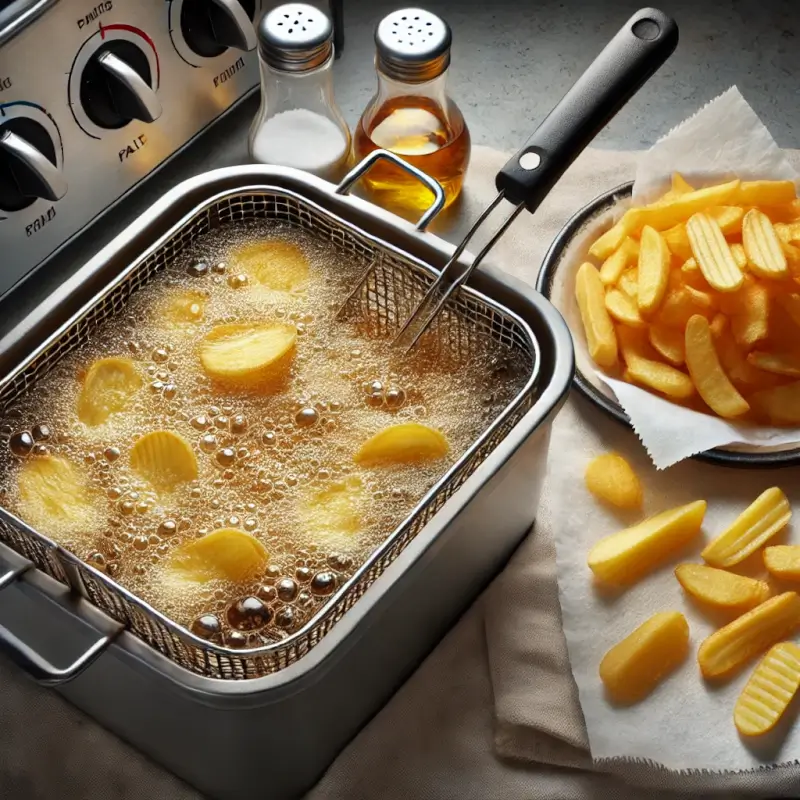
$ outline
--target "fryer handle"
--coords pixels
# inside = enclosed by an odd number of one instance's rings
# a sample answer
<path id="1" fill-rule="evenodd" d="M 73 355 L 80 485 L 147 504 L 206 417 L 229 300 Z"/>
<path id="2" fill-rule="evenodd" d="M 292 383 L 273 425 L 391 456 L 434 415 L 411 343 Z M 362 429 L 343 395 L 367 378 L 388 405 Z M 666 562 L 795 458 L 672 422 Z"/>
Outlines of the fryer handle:
<path id="1" fill-rule="evenodd" d="M 575 159 L 625 104 L 671 55 L 678 42 L 678 29 L 674 20 L 657 9 L 645 8 L 635 13 L 597 57 L 564 97 L 542 122 L 523 148 L 505 165 L 496 178 L 496 186 L 513 205 L 524 204 L 532 213 Z"/>
<path id="2" fill-rule="evenodd" d="M 5 627 L 0 624 L 0 654 L 6 655 L 9 659 L 39 683 L 45 686 L 56 686 L 67 683 L 87 669 L 108 647 L 125 627 L 120 624 L 113 631 L 101 637 L 70 665 L 64 668 L 59 668 L 49 662 Z M 8 586 L 28 570 L 32 565 L 27 564 L 15 569 L 11 569 L 0 577 L 0 590 Z"/>
<path id="3" fill-rule="evenodd" d="M 417 231 L 423 232 L 443 208 L 445 203 L 445 192 L 439 183 L 416 167 L 401 158 L 391 151 L 378 149 L 371 152 L 354 167 L 347 174 L 337 186 L 335 190 L 336 194 L 346 195 L 357 181 L 379 160 L 386 160 L 390 161 L 416 178 L 426 186 L 434 196 L 434 201 L 424 213 L 415 226 Z"/>

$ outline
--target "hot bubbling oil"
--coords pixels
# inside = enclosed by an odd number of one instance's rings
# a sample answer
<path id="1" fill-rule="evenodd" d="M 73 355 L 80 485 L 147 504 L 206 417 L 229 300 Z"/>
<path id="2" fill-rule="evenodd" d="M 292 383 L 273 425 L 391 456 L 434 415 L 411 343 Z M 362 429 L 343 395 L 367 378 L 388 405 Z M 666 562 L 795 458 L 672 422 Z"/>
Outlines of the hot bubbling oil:
<path id="1" fill-rule="evenodd" d="M 65 457 L 85 474 L 92 502 L 92 523 L 77 533 L 54 524 L 45 533 L 167 615 L 202 636 L 234 647 L 255 646 L 281 639 L 304 624 L 402 520 L 519 389 L 523 378 L 502 349 L 487 350 L 467 365 L 426 358 L 424 354 L 402 359 L 365 327 L 335 321 L 336 309 L 361 270 L 328 245 L 292 228 L 263 223 L 210 232 L 135 295 L 123 311 L 111 319 L 2 415 L 0 445 L 9 455 L 0 486 L 0 500 L 13 511 L 19 504 L 16 477 L 26 459 L 49 453 Z M 227 394 L 211 384 L 200 367 L 195 343 L 217 323 L 280 319 L 296 326 L 299 338 L 291 379 L 278 395 Z M 169 557 L 178 545 L 220 527 L 237 527 L 260 539 L 271 555 L 265 572 L 249 585 L 172 583 L 165 579 Z M 447 460 L 408 467 L 361 469 L 354 464 L 353 455 L 363 441 L 384 426 L 405 420 L 421 420 L 445 432 L 452 446 Z M 82 379 L 92 360 L 120 354 L 134 359 L 146 381 L 129 408 L 95 429 L 80 422 L 75 412 Z M 236 248 L 266 238 L 294 242 L 309 260 L 310 278 L 307 292 L 301 298 L 263 291 L 227 265 Z M 192 444 L 198 460 L 199 478 L 167 495 L 158 495 L 129 468 L 128 450 L 138 436 L 161 427 L 177 432 Z M 360 477 L 368 496 L 360 534 L 341 538 L 335 548 L 322 545 L 297 511 L 301 498 L 351 476 Z M 206 296 L 202 321 L 176 329 L 165 324 L 161 310 L 168 293 L 191 290 Z"/>

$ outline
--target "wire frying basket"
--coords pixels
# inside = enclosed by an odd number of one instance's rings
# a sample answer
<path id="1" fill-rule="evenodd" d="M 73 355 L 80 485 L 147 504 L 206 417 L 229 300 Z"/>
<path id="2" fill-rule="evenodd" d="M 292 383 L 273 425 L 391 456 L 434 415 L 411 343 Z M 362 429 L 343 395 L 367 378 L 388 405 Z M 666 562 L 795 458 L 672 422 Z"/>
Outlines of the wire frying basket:
<path id="1" fill-rule="evenodd" d="M 405 519 L 303 627 L 280 641 L 249 650 L 234 649 L 201 639 L 148 604 L 0 506 L 0 539 L 51 577 L 67 585 L 175 663 L 202 676 L 223 679 L 247 679 L 272 674 L 294 663 L 315 646 L 356 602 L 533 406 L 539 365 L 539 348 L 531 330 L 516 314 L 465 286 L 452 294 L 428 334 L 435 351 L 466 361 L 483 341 L 492 341 L 513 355 L 523 377 L 520 391 Z M 418 260 L 335 215 L 294 191 L 275 187 L 246 188 L 223 192 L 197 207 L 147 251 L 121 269 L 96 299 L 46 340 L 16 370 L 0 381 L 0 412 L 16 401 L 58 362 L 125 306 L 132 295 L 182 254 L 200 236 L 220 227 L 258 220 L 275 220 L 301 229 L 332 244 L 344 256 L 362 262 L 366 273 L 358 291 L 347 299 L 346 314 L 368 319 L 371 329 L 381 336 L 394 337 L 437 277 L 435 271 Z"/>

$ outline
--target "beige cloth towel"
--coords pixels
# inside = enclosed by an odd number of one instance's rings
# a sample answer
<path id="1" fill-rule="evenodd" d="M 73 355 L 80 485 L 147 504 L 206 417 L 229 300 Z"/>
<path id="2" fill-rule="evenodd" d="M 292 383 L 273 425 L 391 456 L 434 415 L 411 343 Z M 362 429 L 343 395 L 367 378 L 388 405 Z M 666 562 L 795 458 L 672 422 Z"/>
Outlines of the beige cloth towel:
<path id="1" fill-rule="evenodd" d="M 798 796 L 797 782 L 776 783 L 775 773 L 685 783 L 679 776 L 623 768 L 625 779 L 685 792 L 675 795 L 629 785 L 619 777 L 592 771 L 587 739 L 561 629 L 552 540 L 548 530 L 549 509 L 568 498 L 550 496 L 546 484 L 536 530 L 523 543 L 509 565 L 389 703 L 350 744 L 310 795 L 308 800 L 495 800 L 636 800 L 640 798 L 697 797 L 714 789 L 718 796 L 732 797 L 739 788 L 751 795 Z M 5 662 L 0 664 L 0 796 L 11 798 L 92 797 L 115 798 L 194 798 L 193 792 L 48 691 L 31 684 Z M 634 172 L 635 154 L 586 151 L 533 218 L 524 213 L 498 245 L 491 262 L 533 283 L 545 250 L 569 215 L 602 191 L 630 178 Z M 571 458 L 577 448 L 596 446 L 595 436 L 622 450 L 639 446 L 632 434 L 573 397 L 554 425 L 550 458 Z M 442 234 L 455 241 L 494 195 L 493 181 L 506 156 L 486 148 L 476 148 L 463 202 Z"/>

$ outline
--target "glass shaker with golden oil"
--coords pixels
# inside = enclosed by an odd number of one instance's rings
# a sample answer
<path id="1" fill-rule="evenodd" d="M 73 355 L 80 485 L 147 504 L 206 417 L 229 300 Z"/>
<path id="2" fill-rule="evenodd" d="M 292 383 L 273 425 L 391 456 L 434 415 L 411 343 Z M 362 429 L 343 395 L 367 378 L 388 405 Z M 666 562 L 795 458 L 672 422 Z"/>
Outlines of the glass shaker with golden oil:
<path id="1" fill-rule="evenodd" d="M 451 29 L 443 19 L 422 9 L 411 8 L 392 12 L 380 22 L 375 32 L 378 90 L 361 116 L 354 137 L 354 153 L 357 161 L 378 148 L 392 151 L 439 182 L 443 186 L 448 206 L 459 196 L 470 157 L 470 134 L 460 110 L 445 91 L 452 39 Z M 415 178 L 389 162 L 379 160 L 362 179 L 373 201 L 393 211 L 412 214 L 425 210 L 432 202 L 431 192 Z"/>

